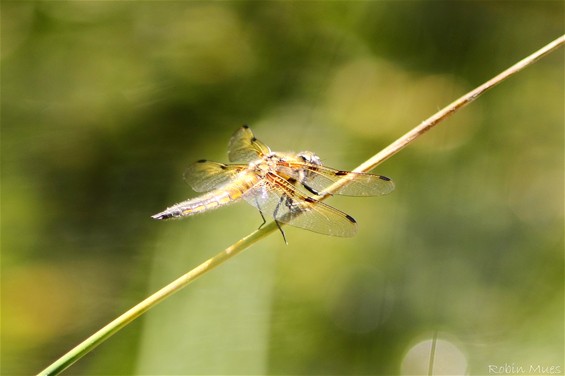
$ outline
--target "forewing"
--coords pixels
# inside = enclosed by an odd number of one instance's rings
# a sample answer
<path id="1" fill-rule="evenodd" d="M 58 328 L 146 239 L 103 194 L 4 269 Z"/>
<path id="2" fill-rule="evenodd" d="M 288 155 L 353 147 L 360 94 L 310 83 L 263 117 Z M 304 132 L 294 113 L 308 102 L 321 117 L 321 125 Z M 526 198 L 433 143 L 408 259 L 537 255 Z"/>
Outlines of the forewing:
<path id="1" fill-rule="evenodd" d="M 238 174 L 246 169 L 248 165 L 229 165 L 205 160 L 201 160 L 192 164 L 185 170 L 184 179 L 192 188 L 195 192 L 206 192 L 217 188 L 227 183 L 235 178 Z"/>
<path id="2" fill-rule="evenodd" d="M 357 227 L 355 220 L 350 216 L 328 205 L 302 194 L 285 180 L 275 175 L 269 175 L 268 177 L 245 194 L 244 199 L 262 212 L 266 219 L 273 218 L 280 222 L 322 234 L 341 237 L 350 237 L 356 235 Z"/>
<path id="3" fill-rule="evenodd" d="M 365 173 L 361 173 L 338 170 L 322 166 L 311 164 L 306 164 L 302 167 L 307 171 L 303 183 L 316 192 L 320 192 L 332 185 L 334 183 L 342 179 L 346 179 L 349 181 L 344 185 L 332 192 L 332 194 L 351 196 L 372 196 L 383 195 L 391 192 L 395 187 L 392 180 L 384 176 Z"/>
<path id="4" fill-rule="evenodd" d="M 255 138 L 252 132 L 248 126 L 243 126 L 235 132 L 230 140 L 228 147 L 228 157 L 231 162 L 251 162 L 268 154 L 271 152 L 269 147 Z"/>

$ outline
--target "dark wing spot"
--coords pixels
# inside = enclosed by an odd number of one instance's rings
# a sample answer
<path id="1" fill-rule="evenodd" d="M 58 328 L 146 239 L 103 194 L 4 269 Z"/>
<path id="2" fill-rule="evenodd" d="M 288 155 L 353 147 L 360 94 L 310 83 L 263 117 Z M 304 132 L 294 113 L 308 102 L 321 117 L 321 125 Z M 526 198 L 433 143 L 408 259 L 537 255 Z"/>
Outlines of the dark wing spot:
<path id="1" fill-rule="evenodd" d="M 306 197 L 305 200 L 306 202 L 311 203 L 315 203 L 318 201 L 310 197 Z"/>
<path id="2" fill-rule="evenodd" d="M 305 189 L 306 189 L 310 192 L 316 195 L 319 195 L 320 192 L 317 191 L 306 184 L 303 183 L 302 185 L 303 185 Z"/>
<path id="3" fill-rule="evenodd" d="M 220 168 L 223 170 L 227 169 L 227 165 L 223 164 L 220 164 Z"/>
<path id="4" fill-rule="evenodd" d="M 257 141 L 256 137 L 254 137 L 250 140 L 253 142 Z"/>
<path id="5" fill-rule="evenodd" d="M 350 173 L 347 171 L 340 170 L 342 171 L 337 171 L 335 174 L 338 176 L 342 176 L 347 175 Z"/>
<path id="6" fill-rule="evenodd" d="M 289 177 L 291 178 L 287 179 L 289 183 L 293 184 L 293 185 L 297 183 L 297 180 L 295 178 Z"/>
<path id="7" fill-rule="evenodd" d="M 197 163 L 204 163 L 208 161 L 204 159 L 203 159 L 199 160 L 198 159 Z"/>
<path id="8" fill-rule="evenodd" d="M 355 223 L 356 223 L 356 220 L 352 217 L 350 215 L 346 214 L 346 217 L 350 222 Z"/>
<path id="9" fill-rule="evenodd" d="M 385 176 L 379 176 L 380 179 L 386 181 L 390 181 L 391 179 Z"/>
<path id="10" fill-rule="evenodd" d="M 245 124 L 241 127 L 244 129 L 249 129 L 249 126 L 246 124 Z"/>

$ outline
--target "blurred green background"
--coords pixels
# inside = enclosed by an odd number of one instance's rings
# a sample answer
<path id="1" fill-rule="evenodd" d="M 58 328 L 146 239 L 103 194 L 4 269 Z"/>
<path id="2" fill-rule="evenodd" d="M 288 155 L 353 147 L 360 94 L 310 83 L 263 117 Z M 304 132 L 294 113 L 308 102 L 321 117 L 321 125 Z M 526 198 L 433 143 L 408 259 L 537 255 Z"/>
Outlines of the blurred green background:
<path id="1" fill-rule="evenodd" d="M 220 2 L 1 2 L 2 47 L 2 375 L 23 375 L 38 372 L 86 337 L 148 295 L 254 230 L 261 222 L 256 210 L 244 203 L 182 221 L 156 222 L 149 216 L 195 194 L 182 181 L 184 167 L 201 158 L 227 162 L 226 147 L 231 133 L 248 122 L 258 137 L 276 151 L 314 150 L 328 166 L 350 170 L 443 106 L 564 33 L 564 3 L 555 1 Z M 428 372 L 430 341 L 437 334 L 434 374 L 488 374 L 492 367 L 558 367 L 563 374 L 563 303 L 564 61 L 562 49 L 499 86 L 382 165 L 376 171 L 394 179 L 397 189 L 390 195 L 377 198 L 333 198 L 327 202 L 356 217 L 360 233 L 353 239 L 331 238 L 287 227 L 288 247 L 276 233 L 183 290 L 110 339 L 67 371 L 75 375 L 163 374 L 419 374 Z"/>

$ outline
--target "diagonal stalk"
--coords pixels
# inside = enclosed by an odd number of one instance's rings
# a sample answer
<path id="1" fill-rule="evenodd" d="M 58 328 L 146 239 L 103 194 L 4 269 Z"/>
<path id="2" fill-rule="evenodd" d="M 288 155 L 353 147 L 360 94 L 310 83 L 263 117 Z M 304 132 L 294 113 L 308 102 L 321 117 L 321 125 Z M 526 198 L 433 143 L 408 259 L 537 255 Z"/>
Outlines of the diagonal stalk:
<path id="1" fill-rule="evenodd" d="M 147 298 L 105 326 L 39 373 L 39 375 L 56 375 L 63 371 L 121 329 L 150 309 L 171 295 L 177 292 L 201 276 L 249 247 L 255 243 L 278 229 L 275 222 L 271 222 L 238 241 L 223 251 L 196 267 L 179 278 Z M 565 35 L 558 38 L 470 92 L 453 102 L 402 136 L 394 142 L 359 166 L 353 172 L 368 172 L 378 165 L 398 152 L 410 143 L 442 121 L 477 98 L 491 88 L 535 62 L 565 44 Z M 346 177 L 327 188 L 321 195 L 321 199 L 326 198 L 333 191 L 349 183 Z"/>

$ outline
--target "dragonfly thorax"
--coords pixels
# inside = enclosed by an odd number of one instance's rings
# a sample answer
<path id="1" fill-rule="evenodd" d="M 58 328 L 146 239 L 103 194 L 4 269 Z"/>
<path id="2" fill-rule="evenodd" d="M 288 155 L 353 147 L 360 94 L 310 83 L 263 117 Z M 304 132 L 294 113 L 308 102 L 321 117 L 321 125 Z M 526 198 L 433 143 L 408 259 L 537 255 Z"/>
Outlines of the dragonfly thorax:
<path id="1" fill-rule="evenodd" d="M 275 153 L 269 153 L 262 158 L 249 163 L 249 169 L 250 169 L 261 178 L 265 178 L 268 173 L 272 171 L 276 171 L 277 164 L 284 159 L 280 156 Z"/>

